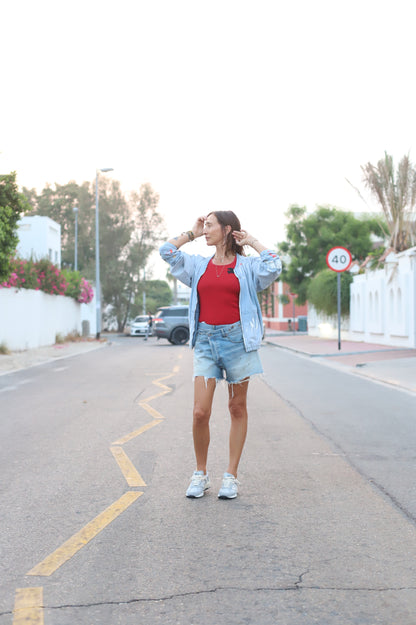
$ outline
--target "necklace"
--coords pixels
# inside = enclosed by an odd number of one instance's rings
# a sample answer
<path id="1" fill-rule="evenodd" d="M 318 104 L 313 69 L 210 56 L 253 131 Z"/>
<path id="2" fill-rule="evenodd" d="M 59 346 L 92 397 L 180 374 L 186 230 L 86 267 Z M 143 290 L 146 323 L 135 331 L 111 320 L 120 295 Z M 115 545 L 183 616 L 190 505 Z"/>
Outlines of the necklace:
<path id="1" fill-rule="evenodd" d="M 231 263 L 229 263 L 218 265 L 214 263 L 211 263 L 214 265 L 215 269 L 216 277 L 219 278 L 220 278 L 226 266 L 228 266 L 234 262 L 232 260 Z M 224 262 L 225 258 L 225 256 L 222 258 L 222 262 Z M 218 267 L 221 267 L 221 270 L 219 271 L 218 272 Z"/>
<path id="2" fill-rule="evenodd" d="M 218 274 L 218 265 L 216 265 L 214 264 L 216 275 L 217 278 L 220 278 L 223 272 L 226 265 L 221 265 L 221 270 Z"/>

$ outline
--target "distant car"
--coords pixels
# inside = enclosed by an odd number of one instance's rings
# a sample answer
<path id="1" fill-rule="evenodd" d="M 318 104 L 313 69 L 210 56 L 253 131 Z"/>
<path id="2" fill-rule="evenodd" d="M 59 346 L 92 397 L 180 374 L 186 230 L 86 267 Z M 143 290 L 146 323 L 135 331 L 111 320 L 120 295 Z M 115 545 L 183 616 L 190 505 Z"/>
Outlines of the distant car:
<path id="1" fill-rule="evenodd" d="M 151 337 L 152 333 L 152 326 L 149 326 L 149 315 L 143 315 L 141 316 L 137 316 L 131 324 L 130 329 L 130 336 L 146 336 L 146 334 Z"/>
<path id="2" fill-rule="evenodd" d="M 159 338 L 165 338 L 173 344 L 178 345 L 185 344 L 189 339 L 188 306 L 171 306 L 160 308 L 153 319 L 153 333 Z"/>

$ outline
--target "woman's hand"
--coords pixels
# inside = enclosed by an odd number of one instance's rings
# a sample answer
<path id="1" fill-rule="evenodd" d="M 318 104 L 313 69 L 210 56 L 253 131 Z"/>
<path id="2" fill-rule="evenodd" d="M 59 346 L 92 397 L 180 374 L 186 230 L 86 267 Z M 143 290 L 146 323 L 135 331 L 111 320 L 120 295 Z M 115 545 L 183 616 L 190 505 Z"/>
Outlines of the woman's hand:
<path id="1" fill-rule="evenodd" d="M 253 243 L 256 239 L 252 236 L 246 231 L 245 230 L 241 230 L 239 231 L 234 231 L 233 230 L 232 235 L 237 243 L 242 246 L 247 245 L 252 245 Z"/>
<path id="2" fill-rule="evenodd" d="M 192 231 L 195 237 L 195 238 L 199 237 L 203 235 L 203 231 L 204 225 L 206 219 L 206 215 L 198 217 L 193 227 L 192 226 Z"/>
<path id="3" fill-rule="evenodd" d="M 260 243 L 257 239 L 244 230 L 239 231 L 232 231 L 232 235 L 239 246 L 249 245 L 260 254 L 260 252 L 267 249 L 264 245 Z"/>

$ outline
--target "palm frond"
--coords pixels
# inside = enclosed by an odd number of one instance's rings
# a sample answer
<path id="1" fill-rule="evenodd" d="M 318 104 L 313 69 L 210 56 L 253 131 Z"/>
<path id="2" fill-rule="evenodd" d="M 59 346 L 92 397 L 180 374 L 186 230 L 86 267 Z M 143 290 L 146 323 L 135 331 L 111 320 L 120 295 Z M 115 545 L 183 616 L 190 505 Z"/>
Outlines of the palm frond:
<path id="1" fill-rule="evenodd" d="M 376 166 L 369 162 L 365 165 L 361 166 L 364 184 L 372 196 L 377 200 L 381 207 L 389 229 L 390 237 L 390 245 L 396 252 L 405 250 L 415 242 L 416 191 L 416 170 L 412 164 L 409 155 L 405 155 L 398 164 L 396 173 L 392 156 L 385 152 L 384 159 L 379 160 Z"/>

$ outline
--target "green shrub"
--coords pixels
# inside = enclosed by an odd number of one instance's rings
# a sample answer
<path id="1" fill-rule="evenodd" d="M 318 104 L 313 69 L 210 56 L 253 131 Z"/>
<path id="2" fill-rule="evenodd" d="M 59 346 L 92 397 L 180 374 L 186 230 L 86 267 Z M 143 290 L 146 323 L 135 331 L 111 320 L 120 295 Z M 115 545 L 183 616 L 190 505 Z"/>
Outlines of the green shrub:
<path id="1" fill-rule="evenodd" d="M 72 297 L 77 300 L 81 294 L 81 274 L 77 271 L 72 271 L 67 269 L 63 269 L 62 273 L 66 280 L 67 284 L 66 295 Z"/>
<path id="2" fill-rule="evenodd" d="M 6 343 L 5 342 L 1 342 L 0 345 L 0 355 L 6 355 L 10 354 L 10 350 L 8 348 Z"/>
<path id="3" fill-rule="evenodd" d="M 337 314 L 337 273 L 329 269 L 325 269 L 316 275 L 309 284 L 307 292 L 308 301 L 314 306 L 317 311 L 330 316 Z M 341 315 L 349 315 L 350 295 L 350 285 L 353 280 L 353 276 L 348 272 L 341 272 Z"/>

